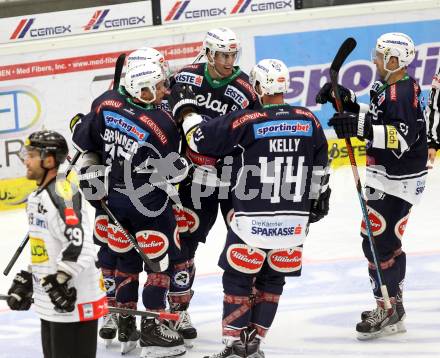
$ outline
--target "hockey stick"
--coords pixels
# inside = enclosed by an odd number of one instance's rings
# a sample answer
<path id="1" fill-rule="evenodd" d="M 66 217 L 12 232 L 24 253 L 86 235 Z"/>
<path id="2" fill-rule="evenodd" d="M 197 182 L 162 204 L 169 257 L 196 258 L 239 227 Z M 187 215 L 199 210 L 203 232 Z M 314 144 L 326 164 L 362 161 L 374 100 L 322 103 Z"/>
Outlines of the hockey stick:
<path id="1" fill-rule="evenodd" d="M 29 240 L 29 235 L 27 234 L 20 244 L 16 251 L 10 260 L 3 272 L 4 275 L 7 276 L 15 263 L 26 245 Z"/>
<path id="2" fill-rule="evenodd" d="M 136 239 L 133 235 L 123 228 L 123 227 L 115 216 L 111 211 L 107 205 L 104 199 L 101 199 L 100 204 L 101 202 L 102 209 L 106 212 L 109 217 L 122 233 L 130 242 L 135 250 L 141 257 L 145 263 L 152 271 L 156 272 L 160 272 L 165 271 L 168 267 L 168 255 L 165 260 L 163 259 L 157 262 L 155 262 L 149 259 L 142 250 L 138 243 Z"/>
<path id="3" fill-rule="evenodd" d="M 372 232 L 371 223 L 368 216 L 366 201 L 363 195 L 361 182 L 353 149 L 350 138 L 345 138 L 346 145 L 349 158 L 361 207 L 364 221 L 365 221 L 367 234 L 375 265 L 376 265 L 377 277 L 384 302 L 384 306 L 387 310 L 391 309 L 391 305 L 387 287 L 384 283 L 383 274 L 378 258 L 378 254 L 374 239 Z M 338 74 L 343 63 L 356 46 L 356 41 L 352 38 L 347 38 L 340 47 L 330 67 L 330 75 L 332 87 L 334 94 L 337 110 L 340 113 L 344 112 L 338 88 Z"/>
<path id="4" fill-rule="evenodd" d="M 177 321 L 180 319 L 180 315 L 177 313 L 164 312 L 144 311 L 129 309 L 113 307 L 108 307 L 109 313 L 114 313 L 126 315 L 133 315 L 149 317 L 168 320 Z M 11 295 L 0 294 L 0 300 L 7 300 Z M 32 304 L 34 301 L 32 298 Z"/>
<path id="5" fill-rule="evenodd" d="M 121 53 L 118 57 L 115 64 L 115 70 L 113 80 L 113 90 L 117 90 L 119 87 L 122 74 L 122 72 L 126 57 L 126 55 L 125 53 Z"/>
<path id="6" fill-rule="evenodd" d="M 178 313 L 162 312 L 143 311 L 130 309 L 121 308 L 113 307 L 108 307 L 109 312 L 114 313 L 116 313 L 126 315 L 135 315 L 148 317 L 152 317 L 160 319 L 164 319 L 168 320 L 177 321 L 180 319 L 180 315 Z"/>

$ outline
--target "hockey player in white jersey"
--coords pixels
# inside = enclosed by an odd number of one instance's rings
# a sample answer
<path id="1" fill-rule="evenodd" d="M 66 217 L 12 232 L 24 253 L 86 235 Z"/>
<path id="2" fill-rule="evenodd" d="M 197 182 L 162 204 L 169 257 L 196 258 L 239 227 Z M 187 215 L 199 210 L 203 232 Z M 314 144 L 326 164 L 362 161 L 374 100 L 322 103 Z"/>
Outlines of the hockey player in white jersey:
<path id="1" fill-rule="evenodd" d="M 23 270 L 17 274 L 8 292 L 10 296 L 7 302 L 11 310 L 26 310 L 30 308 L 33 297 L 35 310 L 41 321 L 41 333 L 44 358 L 66 358 L 75 357 L 92 358 L 96 357 L 98 319 L 107 313 L 107 302 L 102 277 L 95 265 L 95 248 L 93 244 L 91 227 L 82 196 L 76 186 L 63 178 L 57 178 L 58 167 L 64 162 L 68 153 L 67 142 L 58 132 L 44 130 L 31 134 L 25 142 L 22 157 L 27 170 L 26 177 L 37 182 L 38 188 L 28 197 L 27 210 L 31 251 L 31 263 L 28 270 Z"/>

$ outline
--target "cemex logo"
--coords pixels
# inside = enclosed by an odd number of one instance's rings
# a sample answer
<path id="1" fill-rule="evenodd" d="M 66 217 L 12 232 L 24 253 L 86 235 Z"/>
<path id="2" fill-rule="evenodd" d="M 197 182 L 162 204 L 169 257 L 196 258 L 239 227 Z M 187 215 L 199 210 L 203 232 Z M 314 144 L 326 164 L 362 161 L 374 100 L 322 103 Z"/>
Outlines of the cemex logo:
<path id="1" fill-rule="evenodd" d="M 92 17 L 87 24 L 88 25 L 83 26 L 84 31 L 97 30 L 101 27 L 102 23 L 106 29 L 123 27 L 137 25 L 141 23 L 145 23 L 145 16 L 139 17 L 135 16 L 122 18 L 115 18 L 106 20 L 107 16 L 111 9 L 105 9 L 103 10 L 99 10 L 95 11 Z"/>
<path id="2" fill-rule="evenodd" d="M 165 21 L 172 21 L 179 20 L 183 14 L 183 19 L 193 19 L 209 17 L 215 17 L 221 15 L 226 16 L 226 7 L 220 8 L 207 8 L 190 10 L 186 10 L 189 4 L 190 4 L 190 0 L 184 1 L 177 1 L 171 9 L 165 18 Z"/>
<path id="3" fill-rule="evenodd" d="M 233 8 L 229 14 L 244 14 L 249 8 L 249 12 L 257 12 L 274 10 L 278 10 L 288 8 L 293 9 L 291 0 L 285 1 L 267 1 L 245 0 L 238 0 Z"/>
<path id="4" fill-rule="evenodd" d="M 31 28 L 36 18 L 31 18 L 29 19 L 21 19 L 18 25 L 15 29 L 10 38 L 12 40 L 23 39 L 28 33 L 31 38 L 43 37 L 62 34 L 66 32 L 71 32 L 71 25 L 63 26 L 64 25 L 51 27 Z"/>

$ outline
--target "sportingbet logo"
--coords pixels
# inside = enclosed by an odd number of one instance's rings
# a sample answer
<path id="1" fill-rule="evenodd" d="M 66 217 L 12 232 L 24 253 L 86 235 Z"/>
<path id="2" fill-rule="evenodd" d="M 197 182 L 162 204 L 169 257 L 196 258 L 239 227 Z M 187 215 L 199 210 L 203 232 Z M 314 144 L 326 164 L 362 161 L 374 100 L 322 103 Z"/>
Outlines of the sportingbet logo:
<path id="1" fill-rule="evenodd" d="M 141 24 L 141 23 L 145 24 L 145 16 L 139 17 L 136 16 L 121 18 L 106 19 L 111 9 L 105 9 L 103 10 L 97 10 L 87 24 L 83 27 L 84 31 L 97 30 L 102 26 L 107 29 L 125 27 L 135 26 Z"/>
<path id="2" fill-rule="evenodd" d="M 238 0 L 232 10 L 231 10 L 230 14 L 242 14 L 246 12 L 258 12 L 278 10 L 289 9 L 293 9 L 292 1 L 269 1 L 247 0 Z"/>
<path id="3" fill-rule="evenodd" d="M 312 124 L 308 121 L 298 120 L 288 120 L 286 121 L 273 121 L 256 124 L 254 124 L 254 133 L 256 138 L 263 138 L 279 136 L 311 136 L 313 132 Z"/>
<path id="4" fill-rule="evenodd" d="M 194 19 L 210 17 L 217 17 L 221 15 L 227 16 L 226 7 L 220 8 L 208 8 L 198 9 L 190 10 L 192 9 L 187 9 L 190 4 L 190 0 L 184 1 L 177 1 L 165 17 L 165 21 L 175 21 L 181 19 Z"/>
<path id="5" fill-rule="evenodd" d="M 67 32 L 71 34 L 71 25 L 64 26 L 64 25 L 45 27 L 37 27 L 33 26 L 35 18 L 28 19 L 24 19 L 20 20 L 19 24 L 15 29 L 10 38 L 10 40 L 16 40 L 25 38 L 27 34 L 27 37 L 34 38 L 46 37 L 50 36 L 63 34 Z"/>
<path id="6" fill-rule="evenodd" d="M 114 128 L 119 130 L 124 133 L 125 133 L 139 141 L 144 141 L 150 134 L 145 131 L 137 126 L 130 120 L 116 113 L 111 112 L 107 111 L 103 111 L 104 115 L 105 121 L 106 126 Z"/>

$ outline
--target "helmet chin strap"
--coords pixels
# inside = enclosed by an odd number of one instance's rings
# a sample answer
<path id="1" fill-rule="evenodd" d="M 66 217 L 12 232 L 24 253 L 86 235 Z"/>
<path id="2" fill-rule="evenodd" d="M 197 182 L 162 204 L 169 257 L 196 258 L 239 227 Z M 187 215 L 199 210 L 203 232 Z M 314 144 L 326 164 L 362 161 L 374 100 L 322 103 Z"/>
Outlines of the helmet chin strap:
<path id="1" fill-rule="evenodd" d="M 151 91 L 151 88 L 150 91 L 153 95 L 153 99 L 148 101 L 141 98 L 141 96 L 137 97 L 136 98 L 140 101 L 146 104 L 152 104 L 156 99 L 157 98 L 156 93 L 156 89 L 153 90 L 155 91 Z"/>
<path id="2" fill-rule="evenodd" d="M 403 68 L 403 66 L 400 66 L 394 70 L 390 70 L 386 67 L 388 66 L 389 60 L 384 64 L 384 68 L 387 73 L 384 79 L 385 82 L 387 82 L 389 78 L 393 73 L 397 72 Z"/>

